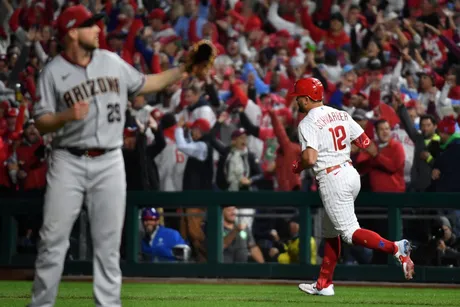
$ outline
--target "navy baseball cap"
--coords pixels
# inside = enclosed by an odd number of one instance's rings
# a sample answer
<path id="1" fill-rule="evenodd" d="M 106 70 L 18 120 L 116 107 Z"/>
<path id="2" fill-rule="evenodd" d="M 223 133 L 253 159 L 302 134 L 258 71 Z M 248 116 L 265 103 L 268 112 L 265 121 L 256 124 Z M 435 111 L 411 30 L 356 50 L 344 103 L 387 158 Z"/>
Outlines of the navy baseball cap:
<path id="1" fill-rule="evenodd" d="M 104 17 L 104 14 L 94 14 L 90 11 L 83 5 L 76 5 L 67 8 L 60 14 L 57 20 L 57 27 L 59 40 L 65 37 L 65 36 L 71 29 L 87 27 L 91 27 Z"/>
<path id="2" fill-rule="evenodd" d="M 145 208 L 142 212 L 142 219 L 143 221 L 148 220 L 158 220 L 160 216 L 160 215 L 156 209 L 154 208 Z"/>

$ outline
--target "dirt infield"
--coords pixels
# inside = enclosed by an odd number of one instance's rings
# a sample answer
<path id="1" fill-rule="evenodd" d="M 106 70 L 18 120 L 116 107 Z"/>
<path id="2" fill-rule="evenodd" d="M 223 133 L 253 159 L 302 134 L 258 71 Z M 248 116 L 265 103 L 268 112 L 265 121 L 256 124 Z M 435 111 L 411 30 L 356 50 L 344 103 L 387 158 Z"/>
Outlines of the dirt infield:
<path id="1" fill-rule="evenodd" d="M 167 283 L 172 284 L 227 284 L 250 285 L 297 285 L 306 282 L 305 280 L 293 280 L 271 279 L 234 279 L 212 278 L 135 278 L 127 277 L 122 279 L 124 283 L 159 283 L 163 284 Z M 378 282 L 359 282 L 337 281 L 333 284 L 338 285 L 357 287 L 368 287 L 370 286 L 392 288 L 396 287 L 401 288 L 401 287 L 410 288 L 441 288 L 445 289 L 447 288 L 452 289 L 460 288 L 460 284 L 447 284 L 425 283 L 400 283 Z M 87 276 L 67 276 L 62 279 L 68 281 L 84 281 L 91 282 L 93 277 Z"/>
<path id="2" fill-rule="evenodd" d="M 270 285 L 291 286 L 306 281 L 295 280 L 261 279 L 234 279 L 212 278 L 145 278 L 141 277 L 137 278 L 133 277 L 125 277 L 122 282 L 126 283 L 179 284 L 227 284 L 250 285 Z M 336 281 L 335 284 L 338 285 L 356 287 L 368 287 L 372 286 L 376 287 L 397 288 L 424 288 L 455 289 L 460 288 L 460 284 L 447 284 L 425 283 L 414 283 L 410 282 L 404 283 L 374 282 L 360 282 Z M 33 280 L 33 270 L 0 269 L 0 280 L 24 280 L 29 281 Z M 92 282 L 92 276 L 63 276 L 62 280 L 69 282 Z"/>
<path id="3" fill-rule="evenodd" d="M 32 280 L 34 275 L 34 271 L 33 270 L 25 269 L 14 269 L 0 268 L 0 280 Z"/>

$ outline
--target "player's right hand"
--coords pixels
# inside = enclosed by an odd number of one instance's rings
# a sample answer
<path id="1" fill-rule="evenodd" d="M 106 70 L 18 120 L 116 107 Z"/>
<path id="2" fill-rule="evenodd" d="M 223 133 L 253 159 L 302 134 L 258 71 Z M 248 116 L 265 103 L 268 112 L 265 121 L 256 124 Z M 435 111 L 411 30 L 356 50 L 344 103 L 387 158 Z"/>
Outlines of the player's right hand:
<path id="1" fill-rule="evenodd" d="M 238 225 L 238 230 L 241 231 L 245 230 L 247 227 L 247 225 L 243 223 L 239 224 Z"/>
<path id="2" fill-rule="evenodd" d="M 69 109 L 68 108 L 69 116 L 69 117 L 71 121 L 75 121 L 84 119 L 87 115 L 89 111 L 89 103 L 85 101 L 80 101 L 76 103 Z"/>

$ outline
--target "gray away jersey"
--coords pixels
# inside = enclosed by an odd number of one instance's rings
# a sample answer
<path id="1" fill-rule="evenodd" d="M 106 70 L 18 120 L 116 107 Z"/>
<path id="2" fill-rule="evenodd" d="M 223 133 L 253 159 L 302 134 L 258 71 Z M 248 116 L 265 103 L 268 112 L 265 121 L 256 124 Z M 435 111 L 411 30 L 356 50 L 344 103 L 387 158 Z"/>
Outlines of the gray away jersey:
<path id="1" fill-rule="evenodd" d="M 93 53 L 92 59 L 89 65 L 85 68 L 69 62 L 60 55 L 54 58 L 43 70 L 39 78 L 38 93 L 40 98 L 34 107 L 35 120 L 46 113 L 56 113 L 66 110 L 78 101 L 87 101 L 89 105 L 89 112 L 85 120 L 69 122 L 58 131 L 53 141 L 53 147 L 103 148 L 107 149 L 121 147 L 123 143 L 123 134 L 128 97 L 137 94 L 143 87 L 145 80 L 145 76 L 123 60 L 117 54 L 104 50 L 97 49 Z"/>

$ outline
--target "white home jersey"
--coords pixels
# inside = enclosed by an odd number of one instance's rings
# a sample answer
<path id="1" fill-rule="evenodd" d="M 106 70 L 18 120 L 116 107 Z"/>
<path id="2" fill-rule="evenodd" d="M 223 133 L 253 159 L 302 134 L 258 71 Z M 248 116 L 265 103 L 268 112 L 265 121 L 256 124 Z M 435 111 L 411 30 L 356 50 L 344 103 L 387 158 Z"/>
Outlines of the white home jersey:
<path id="1" fill-rule="evenodd" d="M 259 127 L 261 125 L 262 111 L 259 105 L 255 103 L 249 99 L 244 112 L 252 124 Z M 248 137 L 248 141 L 247 145 L 250 151 L 254 154 L 257 159 L 262 159 L 264 148 L 264 141 L 254 136 L 250 135 Z"/>
<path id="2" fill-rule="evenodd" d="M 405 156 L 404 177 L 406 182 L 411 182 L 411 173 L 413 164 L 415 149 L 415 144 L 410 138 L 406 131 L 406 130 L 400 128 L 399 125 L 396 125 L 391 133 L 392 138 L 396 139 L 403 145 Z"/>
<path id="3" fill-rule="evenodd" d="M 165 136 L 166 146 L 162 152 L 155 157 L 155 162 L 158 167 L 158 171 L 160 180 L 160 191 L 175 192 L 182 191 L 183 177 L 187 160 L 187 156 L 177 149 L 175 140 L 169 137 Z"/>
<path id="4" fill-rule="evenodd" d="M 191 124 L 198 119 L 204 119 L 208 121 L 210 125 L 211 129 L 213 127 L 216 122 L 216 117 L 214 112 L 210 106 L 206 105 L 194 109 L 192 112 L 189 112 L 187 108 L 184 109 L 180 112 L 176 114 L 176 120 L 179 121 L 181 117 L 184 117 L 185 121 Z"/>
<path id="5" fill-rule="evenodd" d="M 321 106 L 311 110 L 300 123 L 298 128 L 299 140 L 303 151 L 308 147 L 315 149 L 318 153 L 318 157 L 316 163 L 313 168 L 313 172 L 317 173 L 329 167 L 341 164 L 350 160 L 351 142 L 359 137 L 364 131 L 351 117 L 347 112 L 338 110 L 327 106 Z"/>

